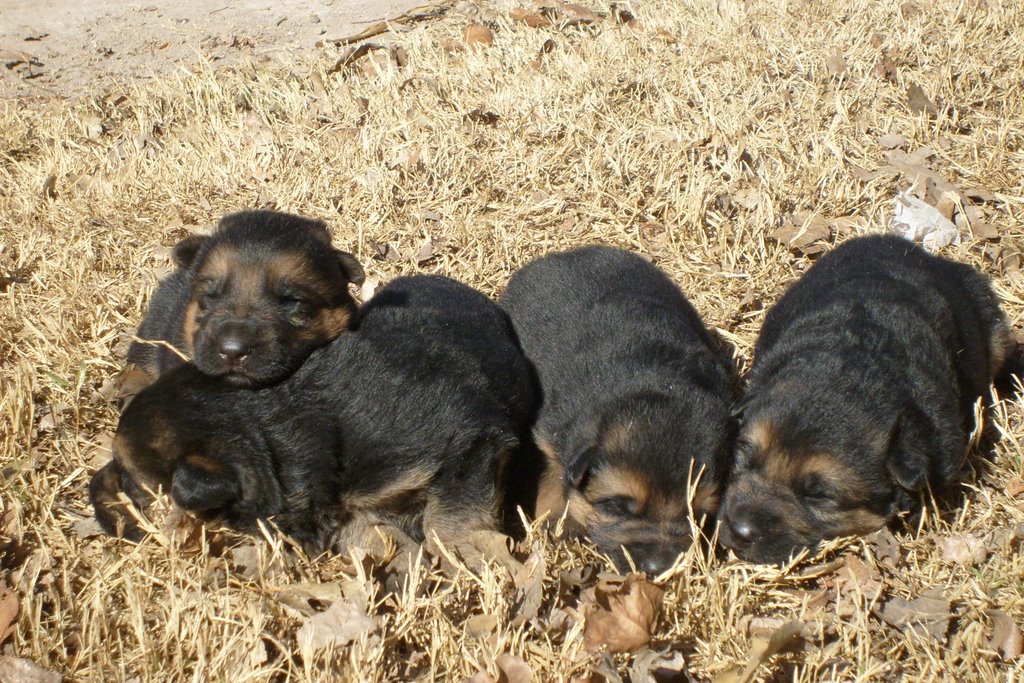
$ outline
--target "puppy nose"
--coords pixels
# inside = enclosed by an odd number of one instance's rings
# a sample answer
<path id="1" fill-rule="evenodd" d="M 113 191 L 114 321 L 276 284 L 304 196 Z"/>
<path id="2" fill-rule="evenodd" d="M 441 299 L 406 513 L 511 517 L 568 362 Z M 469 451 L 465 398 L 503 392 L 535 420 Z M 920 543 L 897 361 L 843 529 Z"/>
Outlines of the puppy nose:
<path id="1" fill-rule="evenodd" d="M 732 535 L 738 544 L 743 545 L 748 545 L 754 542 L 758 534 L 757 526 L 754 520 L 754 511 L 750 508 L 741 508 L 727 515 L 727 522 Z"/>
<path id="2" fill-rule="evenodd" d="M 247 341 L 238 335 L 226 335 L 220 339 L 218 350 L 221 359 L 233 365 L 240 364 L 248 355 L 250 351 L 250 347 Z"/>

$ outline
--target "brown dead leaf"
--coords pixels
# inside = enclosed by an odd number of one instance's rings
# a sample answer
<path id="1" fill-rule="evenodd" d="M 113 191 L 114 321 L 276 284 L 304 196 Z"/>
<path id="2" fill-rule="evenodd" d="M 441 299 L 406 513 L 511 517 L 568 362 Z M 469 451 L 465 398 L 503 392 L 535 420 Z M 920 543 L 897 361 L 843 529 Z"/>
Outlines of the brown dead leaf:
<path id="1" fill-rule="evenodd" d="M 0 680 L 4 683 L 61 683 L 62 679 L 61 674 L 44 669 L 28 659 L 8 656 L 0 656 Z"/>
<path id="2" fill-rule="evenodd" d="M 788 247 L 805 255 L 813 255 L 824 251 L 827 246 L 820 242 L 831 237 L 831 230 L 826 220 L 820 216 L 801 213 L 784 217 L 783 225 L 769 235 Z"/>
<path id="3" fill-rule="evenodd" d="M 611 652 L 626 652 L 634 650 L 649 643 L 653 626 L 660 613 L 664 591 L 648 581 L 641 574 L 631 574 L 621 583 L 602 580 L 594 590 L 593 603 L 587 606 L 584 633 L 584 644 L 587 650 L 595 652 L 605 647 Z"/>
<path id="4" fill-rule="evenodd" d="M 496 658 L 495 662 L 499 670 L 499 674 L 498 683 L 530 683 L 534 678 L 532 670 L 528 663 L 522 659 L 509 653 L 504 653 Z"/>
<path id="5" fill-rule="evenodd" d="M 686 661 L 682 653 L 669 651 L 663 652 L 656 652 L 646 648 L 635 655 L 633 663 L 629 670 L 630 674 L 629 679 L 632 683 L 655 683 L 659 681 L 674 680 L 681 680 L 686 668 Z"/>
<path id="6" fill-rule="evenodd" d="M 81 121 L 86 137 L 91 140 L 99 140 L 105 132 L 105 128 L 101 117 L 95 114 L 88 114 L 83 117 Z"/>
<path id="7" fill-rule="evenodd" d="M 678 42 L 674 34 L 663 28 L 657 28 L 655 32 L 656 36 L 661 40 L 666 43 L 670 44 L 674 44 Z"/>
<path id="8" fill-rule="evenodd" d="M 985 612 L 993 621 L 992 635 L 987 645 L 992 649 L 996 650 L 1004 661 L 1010 661 L 1019 658 L 1024 650 L 1024 638 L 1018 625 L 1004 612 L 998 609 L 990 609 Z"/>
<path id="9" fill-rule="evenodd" d="M 941 589 L 934 588 L 926 591 L 913 600 L 895 597 L 880 606 L 873 607 L 873 612 L 887 624 L 904 630 L 921 628 L 936 640 L 945 641 L 951 617 L 951 604 L 944 596 Z"/>
<path id="10" fill-rule="evenodd" d="M 310 617 L 317 613 L 319 608 L 343 600 L 345 596 L 342 587 L 339 583 L 331 581 L 320 583 L 294 584 L 272 589 L 274 597 L 284 606 L 293 610 L 303 617 Z"/>
<path id="11" fill-rule="evenodd" d="M 880 147 L 887 150 L 900 148 L 904 150 L 908 142 L 904 136 L 894 133 L 889 133 L 882 136 L 878 141 Z"/>
<path id="12" fill-rule="evenodd" d="M 893 59 L 883 52 L 883 56 L 879 59 L 874 68 L 876 74 L 883 79 L 894 84 L 897 82 L 897 68 Z"/>
<path id="13" fill-rule="evenodd" d="M 971 534 L 957 534 L 941 539 L 940 544 L 943 561 L 950 563 L 968 566 L 972 566 L 984 562 L 987 557 L 987 551 L 984 541 Z"/>
<path id="14" fill-rule="evenodd" d="M 837 50 L 828 56 L 825 61 L 826 66 L 831 76 L 838 78 L 842 78 L 846 76 L 848 72 L 848 65 L 841 51 Z"/>
<path id="15" fill-rule="evenodd" d="M 387 165 L 389 169 L 394 170 L 399 168 L 408 169 L 414 169 L 421 165 L 421 158 L 418 150 L 407 149 L 400 152 L 392 158 L 388 160 Z"/>
<path id="16" fill-rule="evenodd" d="M 907 90 L 907 98 L 908 104 L 912 112 L 916 114 L 924 113 L 931 117 L 937 116 L 938 112 L 937 107 L 924 91 L 922 87 L 915 83 L 910 85 Z"/>
<path id="17" fill-rule="evenodd" d="M 330 647 L 335 648 L 347 645 L 373 630 L 378 625 L 376 619 L 369 616 L 364 605 L 351 601 L 336 601 L 325 612 L 319 612 L 306 619 L 296 634 L 297 642 L 304 651 L 318 650 Z"/>
<path id="18" fill-rule="evenodd" d="M 542 552 L 538 549 L 533 552 L 512 576 L 513 582 L 516 587 L 516 592 L 512 602 L 509 622 L 512 627 L 517 627 L 536 617 L 543 602 L 543 579 L 546 573 L 547 566 Z"/>
<path id="19" fill-rule="evenodd" d="M 888 568 L 895 568 L 903 555 L 902 547 L 899 541 L 888 528 L 884 528 L 871 534 L 865 538 L 865 543 L 871 550 L 876 560 Z"/>
<path id="20" fill-rule="evenodd" d="M 713 679 L 715 683 L 746 683 L 751 680 L 759 668 L 770 658 L 803 638 L 806 626 L 802 621 L 794 620 L 785 624 L 773 633 L 768 640 L 755 638 L 752 643 L 750 655 L 746 667 L 735 666 L 718 675 Z"/>
<path id="21" fill-rule="evenodd" d="M 1016 498 L 1024 494 L 1024 478 L 1020 477 L 1014 477 L 1005 483 L 1005 490 L 1007 495 L 1012 498 Z"/>
<path id="22" fill-rule="evenodd" d="M 509 10 L 509 17 L 515 21 L 520 21 L 532 28 L 538 28 L 550 26 L 552 22 L 546 16 L 538 12 L 533 12 L 520 7 L 516 7 Z"/>
<path id="23" fill-rule="evenodd" d="M 488 613 L 476 615 L 467 619 L 464 625 L 465 631 L 470 638 L 479 639 L 485 638 L 495 631 L 498 625 L 498 616 Z"/>
<path id="24" fill-rule="evenodd" d="M 17 618 L 20 610 L 18 596 L 6 588 L 0 585 L 0 646 L 12 634 L 16 626 Z"/>
<path id="25" fill-rule="evenodd" d="M 72 526 L 74 532 L 79 538 L 86 539 L 99 536 L 103 536 L 105 533 L 94 516 L 89 516 L 75 521 Z"/>
<path id="26" fill-rule="evenodd" d="M 476 45 L 485 46 L 491 46 L 493 43 L 493 34 L 490 28 L 481 24 L 468 24 L 464 31 L 464 39 L 467 45 L 472 46 Z"/>

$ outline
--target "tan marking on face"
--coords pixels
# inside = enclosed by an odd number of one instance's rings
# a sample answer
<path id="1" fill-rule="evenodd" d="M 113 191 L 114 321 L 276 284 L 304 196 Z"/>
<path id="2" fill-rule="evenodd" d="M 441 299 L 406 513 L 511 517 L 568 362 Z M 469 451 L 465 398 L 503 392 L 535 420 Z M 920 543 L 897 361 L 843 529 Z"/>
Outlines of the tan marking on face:
<path id="1" fill-rule="evenodd" d="M 649 485 L 644 477 L 632 471 L 612 466 L 599 467 L 590 479 L 585 492 L 587 499 L 591 501 L 614 497 L 627 497 L 632 498 L 638 502 L 642 509 L 647 502 L 651 491 Z"/>
<path id="2" fill-rule="evenodd" d="M 199 277 L 213 279 L 220 279 L 226 277 L 232 273 L 235 268 L 237 262 L 237 258 L 233 247 L 224 245 L 216 245 L 206 255 L 198 271 Z"/>
<path id="3" fill-rule="evenodd" d="M 712 516 L 716 513 L 720 504 L 721 493 L 718 486 L 710 484 L 699 483 L 693 495 L 691 504 L 694 513 L 698 518 L 703 515 Z"/>
<path id="4" fill-rule="evenodd" d="M 271 260 L 265 267 L 268 280 L 272 282 L 289 281 L 297 281 L 319 292 L 323 292 L 328 288 L 310 268 L 309 260 L 301 252 L 279 251 L 274 254 Z"/>
<path id="5" fill-rule="evenodd" d="M 193 357 L 195 353 L 194 345 L 195 337 L 198 327 L 197 319 L 198 313 L 198 303 L 193 300 L 186 307 L 183 326 L 183 338 L 186 354 Z"/>
<path id="6" fill-rule="evenodd" d="M 324 308 L 319 312 L 317 326 L 318 336 L 325 341 L 336 339 L 343 332 L 350 328 L 352 316 L 348 306 L 342 306 L 334 308 Z"/>
<path id="7" fill-rule="evenodd" d="M 627 451 L 631 450 L 632 442 L 631 425 L 625 422 L 621 422 L 612 425 L 603 432 L 600 439 L 602 449 L 608 452 Z"/>

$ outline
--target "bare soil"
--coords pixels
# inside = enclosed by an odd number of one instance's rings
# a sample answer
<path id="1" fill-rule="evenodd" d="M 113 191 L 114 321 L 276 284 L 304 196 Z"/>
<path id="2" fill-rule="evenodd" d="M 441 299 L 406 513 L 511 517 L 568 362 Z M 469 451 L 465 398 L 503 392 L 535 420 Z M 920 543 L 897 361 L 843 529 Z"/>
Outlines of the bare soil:
<path id="1" fill-rule="evenodd" d="M 41 98 L 101 94 L 129 81 L 158 78 L 203 61 L 215 66 L 238 63 L 251 57 L 286 60 L 322 41 L 357 33 L 367 25 L 398 15 L 424 2 L 420 0 L 191 0 L 184 2 L 161 0 L 127 3 L 116 0 L 77 0 L 70 2 L 23 0 L 6 0 L 0 4 L 0 98 Z"/>

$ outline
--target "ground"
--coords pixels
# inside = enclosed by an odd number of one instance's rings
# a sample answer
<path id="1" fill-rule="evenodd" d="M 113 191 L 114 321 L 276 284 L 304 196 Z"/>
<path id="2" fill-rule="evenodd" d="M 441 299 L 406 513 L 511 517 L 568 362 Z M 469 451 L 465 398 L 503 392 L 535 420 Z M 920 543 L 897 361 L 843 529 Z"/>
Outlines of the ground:
<path id="1" fill-rule="evenodd" d="M 317 42 L 358 34 L 368 26 L 428 3 L 424 0 L 189 0 L 183 3 L 164 0 L 130 3 L 113 0 L 84 0 L 77 2 L 9 0 L 0 7 L 0 56 L 6 64 L 24 55 L 31 59 L 4 69 L 0 81 L 0 98 L 103 95 L 115 87 L 166 76 L 204 61 L 212 68 L 253 59 L 270 59 L 286 61 L 312 49 Z"/>
<path id="2" fill-rule="evenodd" d="M 512 549 L 493 536 L 478 539 L 499 560 L 484 568 L 446 574 L 416 565 L 408 572 L 356 551 L 349 557 L 306 558 L 270 529 L 255 538 L 204 526 L 161 503 L 150 512 L 148 537 L 137 546 L 98 535 L 85 492 L 90 475 L 106 461 L 117 416 L 113 390 L 128 342 L 175 242 L 241 207 L 277 207 L 327 220 L 337 245 L 357 254 L 369 273 L 362 297 L 397 274 L 446 273 L 495 296 L 513 271 L 538 254 L 596 241 L 643 253 L 671 275 L 746 367 L 766 309 L 820 254 L 852 236 L 888 229 L 899 191 L 919 199 L 950 225 L 960 241 L 940 247 L 942 255 L 972 264 L 990 277 L 1018 338 L 1024 325 L 1024 95 L 1021 74 L 1024 6 L 997 0 L 658 1 L 617 5 L 529 4 L 461 3 L 438 16 L 350 46 L 329 44 L 250 60 L 244 40 L 231 49 L 241 58 L 209 61 L 108 87 L 70 88 L 43 40 L 3 47 L 31 53 L 41 67 L 4 52 L 5 103 L 0 121 L 0 681 L 334 680 L 815 681 L 923 680 L 1016 681 L 1024 678 L 1024 403 L 1009 391 L 995 398 L 959 497 L 927 504 L 924 513 L 865 539 L 844 539 L 784 567 L 754 565 L 694 546 L 668 575 L 651 580 L 613 575 L 591 549 L 538 530 Z M 297 27 L 322 10 L 309 6 L 273 13 Z M 18 19 L 17 39 L 57 29 Z M 52 67 L 45 94 L 23 79 Z"/>

